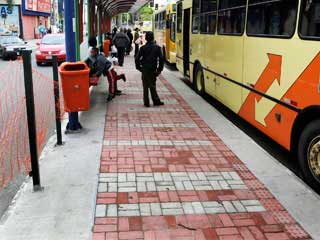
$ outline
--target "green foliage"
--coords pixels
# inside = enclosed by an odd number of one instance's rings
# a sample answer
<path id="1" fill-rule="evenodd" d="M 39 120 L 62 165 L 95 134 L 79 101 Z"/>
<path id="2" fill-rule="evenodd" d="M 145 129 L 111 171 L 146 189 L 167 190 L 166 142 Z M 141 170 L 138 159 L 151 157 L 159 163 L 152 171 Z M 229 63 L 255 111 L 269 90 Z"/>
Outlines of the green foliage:
<path id="1" fill-rule="evenodd" d="M 153 13 L 153 9 L 147 5 L 143 7 L 138 11 L 140 21 L 150 21 L 152 18 Z"/>
<path id="2" fill-rule="evenodd" d="M 130 24 L 132 21 L 133 17 L 131 13 L 124 13 L 126 14 L 122 14 L 122 22 L 123 24 L 127 22 L 127 20 Z"/>

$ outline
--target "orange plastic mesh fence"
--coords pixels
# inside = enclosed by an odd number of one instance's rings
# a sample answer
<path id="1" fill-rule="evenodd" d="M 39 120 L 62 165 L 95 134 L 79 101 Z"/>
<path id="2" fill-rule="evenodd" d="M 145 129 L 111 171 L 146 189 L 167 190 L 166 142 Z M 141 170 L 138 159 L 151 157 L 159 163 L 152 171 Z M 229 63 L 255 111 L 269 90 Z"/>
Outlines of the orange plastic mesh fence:
<path id="1" fill-rule="evenodd" d="M 22 174 L 27 174 L 30 170 L 30 158 L 28 132 L 26 109 L 24 81 L 23 68 L 22 61 L 15 61 L 7 64 L 5 68 L 0 70 L 0 189 L 4 187 L 14 180 L 18 176 Z M 34 69 L 33 70 L 33 77 L 34 95 L 38 150 L 39 156 L 48 137 L 53 133 L 55 125 L 55 111 L 54 94 L 53 90 L 54 86 L 51 76 L 52 68 L 47 76 Z M 64 116 L 63 108 L 61 108 L 60 116 Z"/>

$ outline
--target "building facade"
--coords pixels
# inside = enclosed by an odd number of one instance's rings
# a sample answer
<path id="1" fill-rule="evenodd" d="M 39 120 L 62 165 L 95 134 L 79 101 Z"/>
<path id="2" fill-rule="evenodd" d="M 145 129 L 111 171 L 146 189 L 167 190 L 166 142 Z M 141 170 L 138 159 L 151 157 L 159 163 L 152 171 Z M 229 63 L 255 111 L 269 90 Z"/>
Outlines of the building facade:
<path id="1" fill-rule="evenodd" d="M 25 40 L 33 39 L 36 38 L 40 38 L 40 36 L 38 28 L 40 24 L 43 24 L 46 28 L 50 28 L 50 20 L 49 20 L 51 13 L 51 0 L 21 0 L 21 7 L 23 26 L 23 36 Z"/>

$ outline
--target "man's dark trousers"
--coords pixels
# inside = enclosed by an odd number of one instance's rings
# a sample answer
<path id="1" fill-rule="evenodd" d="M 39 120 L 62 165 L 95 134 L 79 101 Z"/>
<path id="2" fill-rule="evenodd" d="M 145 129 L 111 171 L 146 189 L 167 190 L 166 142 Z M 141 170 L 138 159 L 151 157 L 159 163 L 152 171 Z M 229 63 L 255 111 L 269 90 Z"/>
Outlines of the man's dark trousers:
<path id="1" fill-rule="evenodd" d="M 118 61 L 120 66 L 123 66 L 125 53 L 125 47 L 119 47 L 117 48 L 118 54 Z"/>
<path id="2" fill-rule="evenodd" d="M 134 56 L 135 58 L 138 54 L 139 50 L 139 44 L 136 44 L 135 42 L 135 51 Z"/>
<path id="3" fill-rule="evenodd" d="M 156 79 L 157 77 L 154 71 L 150 70 L 143 70 L 142 72 L 142 76 L 144 95 L 144 103 L 145 105 L 149 105 L 149 88 L 150 90 L 151 96 L 153 103 L 154 104 L 158 104 L 160 101 L 160 99 L 157 93 L 156 88 Z"/>

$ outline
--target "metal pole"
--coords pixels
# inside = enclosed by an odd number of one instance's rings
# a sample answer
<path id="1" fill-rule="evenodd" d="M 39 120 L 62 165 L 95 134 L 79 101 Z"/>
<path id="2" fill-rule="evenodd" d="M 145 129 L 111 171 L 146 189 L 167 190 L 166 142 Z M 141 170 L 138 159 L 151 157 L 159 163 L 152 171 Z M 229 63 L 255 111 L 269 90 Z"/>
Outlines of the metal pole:
<path id="1" fill-rule="evenodd" d="M 60 99 L 59 86 L 58 67 L 58 63 L 57 56 L 54 55 L 53 58 L 53 76 L 54 90 L 55 106 L 56 124 L 57 139 L 57 143 L 56 145 L 60 146 L 63 144 L 62 141 L 62 133 L 61 128 L 60 111 L 61 113 L 60 104 Z"/>
<path id="2" fill-rule="evenodd" d="M 87 22 L 87 28 L 88 34 L 88 38 L 89 40 L 92 34 L 91 31 L 91 15 L 90 17 L 91 13 L 90 15 L 91 9 L 91 0 L 87 0 L 87 19 L 88 17 Z"/>
<path id="3" fill-rule="evenodd" d="M 98 29 L 98 42 L 99 48 L 102 44 L 101 31 L 101 11 L 98 7 L 97 11 L 98 15 L 97 14 L 98 18 L 98 27 L 97 25 Z"/>
<path id="4" fill-rule="evenodd" d="M 129 23 L 129 16 L 128 12 L 126 16 L 127 18 L 127 25 L 126 23 L 128 29 Z"/>
<path id="5" fill-rule="evenodd" d="M 76 53 L 76 35 L 75 37 L 76 27 L 77 23 L 75 17 L 74 1 L 77 1 L 75 0 L 64 0 L 64 16 L 65 26 L 66 52 L 67 58 L 66 56 L 68 62 L 75 62 L 77 58 Z M 69 121 L 67 125 L 67 129 L 66 133 L 79 131 L 82 127 L 80 123 L 79 124 L 78 112 L 71 112 L 73 113 L 69 113 Z"/>
<path id="6" fill-rule="evenodd" d="M 74 1 L 75 17 L 75 36 L 76 52 L 76 60 L 79 61 L 80 61 L 80 43 L 79 26 L 79 1 L 77 0 Z"/>
<path id="7" fill-rule="evenodd" d="M 34 104 L 33 81 L 32 76 L 31 53 L 33 51 L 27 50 L 23 50 L 22 53 L 24 73 L 24 77 L 25 91 L 26 101 L 27 119 L 28 123 L 29 143 L 30 152 L 31 166 L 31 171 L 29 175 L 33 177 L 33 187 L 34 191 L 40 191 L 42 190 L 40 182 L 40 174 L 38 158 L 37 139 L 36 129 L 35 108 Z"/>

